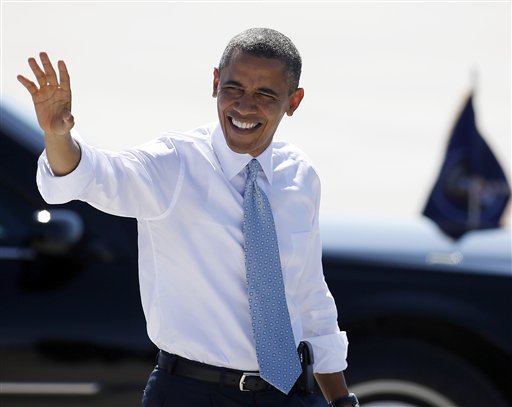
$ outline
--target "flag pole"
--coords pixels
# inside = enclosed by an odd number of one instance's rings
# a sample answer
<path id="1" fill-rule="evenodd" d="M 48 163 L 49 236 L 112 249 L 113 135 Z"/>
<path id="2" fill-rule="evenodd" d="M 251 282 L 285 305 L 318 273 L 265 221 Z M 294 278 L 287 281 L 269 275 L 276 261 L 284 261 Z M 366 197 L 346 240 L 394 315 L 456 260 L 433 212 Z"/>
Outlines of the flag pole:
<path id="1" fill-rule="evenodd" d="M 468 191 L 467 189 L 468 208 L 467 229 L 469 230 L 478 229 L 481 221 L 481 203 L 483 192 L 483 180 L 476 174 L 470 174 L 469 180 Z M 478 72 L 475 66 L 470 71 L 470 96 L 474 102 L 474 98 L 478 84 Z"/>
<path id="2" fill-rule="evenodd" d="M 476 91 L 478 87 L 479 77 L 478 71 L 476 67 L 472 67 L 470 71 L 470 84 L 471 94 L 475 95 Z"/>

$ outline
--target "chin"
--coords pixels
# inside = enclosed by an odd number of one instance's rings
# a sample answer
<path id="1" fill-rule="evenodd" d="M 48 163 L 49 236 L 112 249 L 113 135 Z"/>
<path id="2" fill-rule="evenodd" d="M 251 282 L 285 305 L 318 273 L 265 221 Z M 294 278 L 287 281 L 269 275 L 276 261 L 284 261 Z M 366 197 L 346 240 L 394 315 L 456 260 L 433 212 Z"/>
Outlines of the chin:
<path id="1" fill-rule="evenodd" d="M 227 140 L 227 144 L 230 149 L 236 153 L 241 154 L 250 154 L 250 151 L 252 151 L 252 149 L 247 147 L 241 146 L 240 145 L 236 143 L 232 143 Z"/>

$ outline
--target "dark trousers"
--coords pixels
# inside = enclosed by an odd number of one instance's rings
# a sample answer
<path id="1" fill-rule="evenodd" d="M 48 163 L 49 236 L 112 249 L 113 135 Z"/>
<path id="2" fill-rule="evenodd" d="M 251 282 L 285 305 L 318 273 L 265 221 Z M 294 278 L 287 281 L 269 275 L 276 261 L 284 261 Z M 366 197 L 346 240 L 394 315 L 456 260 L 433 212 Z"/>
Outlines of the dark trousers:
<path id="1" fill-rule="evenodd" d="M 326 407 L 327 403 L 320 395 L 310 395 L 302 397 L 292 390 L 290 394 L 286 395 L 277 390 L 254 392 L 244 392 L 233 386 L 223 386 L 171 374 L 166 371 L 156 367 L 151 374 L 144 392 L 142 403 L 142 407 L 250 407 L 271 407 L 275 406 L 290 407 Z"/>

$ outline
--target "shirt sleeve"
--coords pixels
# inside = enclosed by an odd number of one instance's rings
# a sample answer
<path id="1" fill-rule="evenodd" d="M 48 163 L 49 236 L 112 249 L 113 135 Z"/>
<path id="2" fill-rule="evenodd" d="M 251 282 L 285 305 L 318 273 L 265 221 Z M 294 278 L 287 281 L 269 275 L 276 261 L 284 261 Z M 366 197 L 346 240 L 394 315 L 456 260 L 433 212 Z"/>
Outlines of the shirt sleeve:
<path id="1" fill-rule="evenodd" d="M 75 132 L 71 133 L 81 148 L 81 159 L 76 169 L 65 176 L 55 176 L 50 169 L 45 149 L 39 158 L 36 179 L 39 191 L 47 203 L 54 204 L 65 203 L 75 199 L 87 202 L 98 209 L 114 215 L 139 218 L 149 218 L 159 216 L 168 208 L 178 184 L 181 168 L 178 154 L 170 138 L 164 137 L 138 147 L 120 152 L 106 151 L 87 144 Z"/>
<path id="2" fill-rule="evenodd" d="M 315 172 L 314 189 L 315 211 L 311 235 L 306 249 L 307 253 L 300 284 L 301 290 L 301 315 L 303 327 L 303 340 L 308 342 L 313 346 L 314 364 L 313 369 L 315 373 L 332 373 L 342 371 L 347 368 L 347 360 L 348 342 L 346 332 L 339 329 L 338 322 L 338 314 L 334 298 L 330 292 L 324 277 L 321 259 L 322 253 L 322 245 L 320 235 L 319 222 L 320 182 Z"/>

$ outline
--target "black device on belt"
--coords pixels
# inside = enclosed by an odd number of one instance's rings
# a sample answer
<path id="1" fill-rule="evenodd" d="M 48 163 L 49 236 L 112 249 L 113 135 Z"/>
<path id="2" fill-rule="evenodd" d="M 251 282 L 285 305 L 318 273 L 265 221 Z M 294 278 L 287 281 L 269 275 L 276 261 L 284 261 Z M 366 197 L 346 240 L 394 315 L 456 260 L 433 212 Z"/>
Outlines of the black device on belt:
<path id="1" fill-rule="evenodd" d="M 296 390 L 299 395 L 303 396 L 315 393 L 315 382 L 313 372 L 313 364 L 314 360 L 312 347 L 310 343 L 306 341 L 301 341 L 298 347 L 298 351 L 302 369 L 302 373 L 299 377 L 296 383 Z"/>
<path id="2" fill-rule="evenodd" d="M 194 361 L 160 350 L 157 357 L 157 367 L 171 374 L 190 378 L 220 385 L 237 387 L 242 391 L 280 391 L 274 387 L 259 376 L 259 372 L 247 372 L 226 368 L 214 366 Z M 300 395 L 311 394 L 314 390 L 314 382 L 312 366 L 313 360 L 313 355 L 311 345 L 307 342 L 300 342 L 298 350 L 303 372 L 297 381 L 296 390 Z"/>

